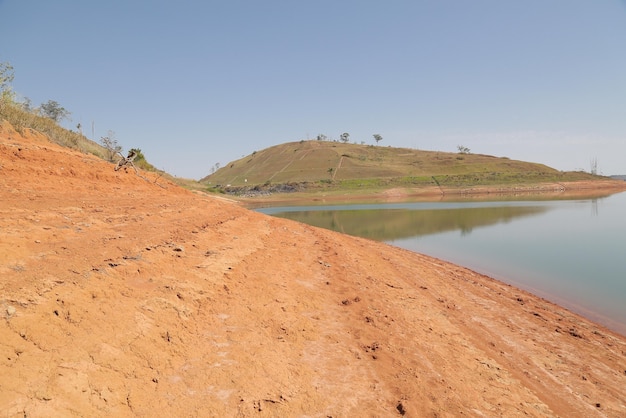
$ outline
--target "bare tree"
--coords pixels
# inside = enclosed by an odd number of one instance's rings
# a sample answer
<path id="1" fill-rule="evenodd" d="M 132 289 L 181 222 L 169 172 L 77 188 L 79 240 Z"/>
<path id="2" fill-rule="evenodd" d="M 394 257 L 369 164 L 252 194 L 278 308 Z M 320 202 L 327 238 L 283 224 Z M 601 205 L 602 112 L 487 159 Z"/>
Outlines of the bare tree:
<path id="1" fill-rule="evenodd" d="M 107 131 L 107 136 L 101 137 L 100 143 L 107 151 L 107 158 L 109 162 L 114 162 L 116 155 L 121 152 L 122 148 L 118 143 L 117 139 L 115 137 L 115 132 L 111 130 Z"/>

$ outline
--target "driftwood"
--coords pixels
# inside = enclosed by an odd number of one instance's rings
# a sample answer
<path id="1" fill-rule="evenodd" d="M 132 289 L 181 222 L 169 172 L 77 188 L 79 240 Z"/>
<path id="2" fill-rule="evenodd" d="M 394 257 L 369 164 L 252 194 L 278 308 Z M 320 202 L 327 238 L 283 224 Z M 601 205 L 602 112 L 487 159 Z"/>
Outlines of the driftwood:
<path id="1" fill-rule="evenodd" d="M 115 168 L 115 171 L 117 171 L 121 168 L 128 165 L 132 166 L 138 175 L 138 171 L 133 162 L 136 157 L 137 157 L 137 153 L 133 150 L 130 150 L 127 157 L 124 157 L 121 153 L 117 152 L 122 158 L 123 159 L 119 160 Z"/>
<path id="2" fill-rule="evenodd" d="M 116 171 L 120 170 L 123 167 L 131 166 L 134 170 L 136 175 L 148 182 L 151 180 L 139 174 L 139 171 L 133 162 L 137 156 L 137 154 L 134 150 L 130 150 L 127 156 L 125 158 L 121 153 L 117 152 L 121 157 L 121 158 L 116 165 L 114 169 Z M 160 175 L 153 181 L 158 186 L 163 188 L 167 188 L 163 185 L 156 183 Z"/>

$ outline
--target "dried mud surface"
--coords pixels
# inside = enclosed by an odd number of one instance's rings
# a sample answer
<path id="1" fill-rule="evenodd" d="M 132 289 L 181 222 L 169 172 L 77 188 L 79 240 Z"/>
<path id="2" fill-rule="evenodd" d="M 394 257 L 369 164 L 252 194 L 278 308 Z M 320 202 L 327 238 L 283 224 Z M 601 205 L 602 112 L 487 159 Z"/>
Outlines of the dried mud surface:
<path id="1" fill-rule="evenodd" d="M 150 182 L 87 155 L 64 149 L 31 132 L 22 136 L 3 123 L 0 136 L 0 417 L 102 417 L 107 416 L 360 417 L 492 417 L 497 416 L 626 417 L 626 338 L 544 300 L 464 268 L 382 244 L 259 214 L 218 198 L 191 193 L 144 172 Z"/>

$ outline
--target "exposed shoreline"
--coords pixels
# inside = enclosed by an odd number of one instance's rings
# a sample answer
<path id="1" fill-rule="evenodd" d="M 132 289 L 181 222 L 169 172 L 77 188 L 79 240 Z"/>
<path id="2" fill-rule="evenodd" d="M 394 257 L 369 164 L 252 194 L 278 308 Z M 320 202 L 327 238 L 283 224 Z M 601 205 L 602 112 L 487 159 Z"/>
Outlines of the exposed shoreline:
<path id="1" fill-rule="evenodd" d="M 96 158 L 57 146 L 40 137 L 0 131 L 0 335 L 0 414 L 8 416 L 152 416 L 156 411 L 163 416 L 433 416 L 620 417 L 626 415 L 626 337 L 549 301 L 466 268 L 384 244 L 257 213 L 225 199 L 189 192 L 149 173 L 120 170 Z"/>
<path id="2" fill-rule="evenodd" d="M 278 193 L 243 197 L 229 196 L 229 198 L 251 208 L 262 206 L 267 206 L 331 204 L 370 202 L 434 201 L 466 199 L 481 200 L 521 198 L 538 199 L 556 199 L 589 198 L 606 196 L 626 190 L 626 181 L 606 179 L 608 180 L 550 183 L 512 186 L 481 186 L 461 188 L 450 188 L 442 189 L 437 187 L 417 188 L 393 188 L 361 193 L 349 192 L 308 192 Z"/>
<path id="3" fill-rule="evenodd" d="M 599 324 L 614 332 L 626 337 L 626 322 L 619 321 L 605 315 L 591 308 L 584 307 L 575 300 L 565 298 L 554 292 L 545 291 L 513 279 L 509 276 L 492 272 L 488 267 L 476 266 L 460 264 L 450 260 L 442 259 L 442 261 L 467 268 L 492 279 L 517 288 L 523 290 L 579 315 L 591 321 Z"/>

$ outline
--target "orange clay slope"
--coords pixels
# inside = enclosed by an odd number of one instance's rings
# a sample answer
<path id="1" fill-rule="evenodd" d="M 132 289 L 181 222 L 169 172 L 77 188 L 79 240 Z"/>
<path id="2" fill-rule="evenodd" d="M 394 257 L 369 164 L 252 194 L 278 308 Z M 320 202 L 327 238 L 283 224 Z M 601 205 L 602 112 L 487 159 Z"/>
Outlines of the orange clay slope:
<path id="1" fill-rule="evenodd" d="M 186 191 L 147 172 L 138 177 L 133 170 L 115 172 L 112 164 L 57 146 L 32 131 L 20 136 L 5 122 L 0 127 L 0 413 L 1 417 L 106 417 L 110 416 L 367 417 L 550 416 L 573 417 L 626 417 L 626 339 L 551 303 L 461 267 L 368 240 L 355 238 L 249 211 L 232 202 Z"/>

